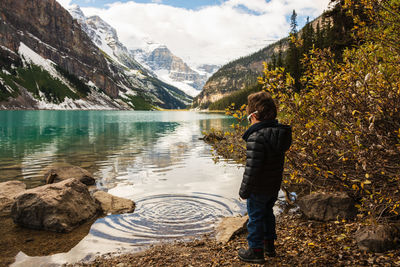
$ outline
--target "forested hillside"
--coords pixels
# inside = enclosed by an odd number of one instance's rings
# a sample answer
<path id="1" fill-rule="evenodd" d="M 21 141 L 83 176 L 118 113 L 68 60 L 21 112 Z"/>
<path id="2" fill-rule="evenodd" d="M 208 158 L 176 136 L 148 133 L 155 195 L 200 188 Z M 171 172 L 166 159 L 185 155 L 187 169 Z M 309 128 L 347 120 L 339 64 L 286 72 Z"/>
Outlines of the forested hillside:
<path id="1" fill-rule="evenodd" d="M 299 31 L 297 28 L 297 14 L 294 9 L 291 19 L 291 27 L 287 37 L 280 40 L 255 53 L 231 62 L 224 66 L 209 79 L 204 87 L 202 92 L 194 101 L 193 107 L 216 109 L 222 110 L 226 108 L 219 104 L 228 100 L 219 100 L 229 96 L 234 92 L 243 90 L 243 92 L 235 95 L 236 102 L 245 102 L 247 99 L 238 99 L 239 95 L 247 97 L 246 92 L 251 92 L 250 87 L 254 87 L 257 83 L 257 77 L 262 76 L 263 62 L 267 62 L 271 70 L 277 67 L 283 67 L 295 80 L 295 87 L 298 91 L 302 86 L 300 79 L 304 71 L 304 67 L 301 62 L 313 47 L 321 49 L 328 48 L 331 50 L 337 60 L 341 61 L 342 53 L 345 48 L 353 46 L 355 42 L 351 35 L 351 30 L 354 26 L 353 20 L 340 5 L 333 5 L 332 8 L 313 21 L 307 21 L 306 25 Z M 360 15 L 360 10 L 356 12 Z"/>
<path id="2" fill-rule="evenodd" d="M 210 77 L 204 86 L 202 91 L 194 100 L 193 107 L 208 108 L 209 104 L 218 100 L 234 92 L 256 84 L 257 82 L 257 77 L 262 74 L 263 66 L 263 62 L 272 58 L 273 55 L 279 53 L 279 49 L 281 48 L 281 55 L 287 45 L 288 39 L 284 38 L 279 42 L 270 45 L 251 55 L 237 59 L 225 65 Z"/>

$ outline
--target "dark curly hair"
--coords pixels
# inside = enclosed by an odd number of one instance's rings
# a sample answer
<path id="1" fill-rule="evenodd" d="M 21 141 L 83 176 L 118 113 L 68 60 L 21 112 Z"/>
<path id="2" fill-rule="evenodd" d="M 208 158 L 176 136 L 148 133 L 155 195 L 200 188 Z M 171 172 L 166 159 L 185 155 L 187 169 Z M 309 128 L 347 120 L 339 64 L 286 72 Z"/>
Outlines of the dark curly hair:
<path id="1" fill-rule="evenodd" d="M 274 101 L 269 93 L 268 93 L 264 91 L 262 91 L 255 93 L 251 94 L 248 96 L 248 100 L 247 113 L 250 114 L 256 111 L 258 112 L 255 114 L 256 118 L 260 121 L 268 120 L 272 120 L 276 119 L 277 115 L 277 108 Z"/>

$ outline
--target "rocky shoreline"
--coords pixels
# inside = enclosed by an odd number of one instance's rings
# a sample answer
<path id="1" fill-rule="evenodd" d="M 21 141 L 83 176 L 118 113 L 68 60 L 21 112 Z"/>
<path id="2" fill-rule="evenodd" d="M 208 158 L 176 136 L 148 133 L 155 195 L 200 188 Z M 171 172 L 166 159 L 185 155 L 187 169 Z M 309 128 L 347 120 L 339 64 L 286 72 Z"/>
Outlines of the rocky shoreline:
<path id="1" fill-rule="evenodd" d="M 383 253 L 367 252 L 360 249 L 352 236 L 356 233 L 360 226 L 357 222 L 338 221 L 322 222 L 309 220 L 299 213 L 288 213 L 279 217 L 277 221 L 277 230 L 278 238 L 276 246 L 278 256 L 272 258 L 266 257 L 265 266 L 392 266 L 400 266 L 400 249 L 392 250 Z M 253 266 L 253 265 L 241 262 L 237 256 L 237 249 L 247 246 L 246 237 L 247 233 L 245 229 L 238 233 L 226 244 L 219 243 L 213 238 L 208 236 L 189 242 L 183 242 L 167 243 L 154 246 L 143 252 L 134 254 L 125 254 L 121 255 L 111 254 L 101 256 L 90 262 L 65 265 L 69 267 L 74 266 L 116 266 L 120 267 L 137 266 Z"/>
<path id="2" fill-rule="evenodd" d="M 286 211 L 277 217 L 277 230 L 279 239 L 277 241 L 277 257 L 267 259 L 266 266 L 319 266 L 323 265 L 344 266 L 400 266 L 400 225 L 393 224 L 367 225 L 358 219 L 354 203 L 345 193 L 314 193 L 299 198 L 296 205 L 286 203 L 287 207 L 280 207 Z M 119 255 L 115 254 L 108 254 L 99 257 L 90 262 L 82 262 L 65 266 L 117 266 L 121 267 L 134 266 L 250 266 L 238 260 L 237 253 L 238 249 L 247 246 L 246 235 L 246 223 L 247 217 L 224 218 L 216 228 L 216 236 L 207 235 L 189 242 L 162 243 L 151 247 L 144 252 Z"/>
<path id="3" fill-rule="evenodd" d="M 17 181 L 0 183 L 0 199 L 1 225 L 0 232 L 4 238 L 0 245 L 9 248 L 0 254 L 0 265 L 7 265 L 12 263 L 15 255 L 20 251 L 36 256 L 40 256 L 69 251 L 88 233 L 93 222 L 101 215 L 128 213 L 134 212 L 135 204 L 130 200 L 117 197 L 87 186 L 95 184 L 95 180 L 90 173 L 76 166 L 65 166 L 54 168 L 50 166 L 44 175 L 45 185 L 26 190 L 25 184 Z M 286 203 L 287 207 L 280 207 L 286 211 L 277 217 L 279 238 L 277 244 L 278 257 L 267 259 L 267 265 L 320 265 L 325 264 L 341 266 L 364 265 L 400 265 L 400 224 L 366 224 L 358 220 L 354 201 L 344 193 L 316 193 L 299 197 L 296 203 Z M 141 253 L 120 255 L 116 254 L 107 254 L 99 257 L 90 262 L 82 262 L 65 266 L 191 266 L 240 266 L 244 265 L 237 257 L 237 249 L 247 246 L 246 235 L 246 217 L 224 218 L 217 227 L 215 237 L 210 235 L 188 242 L 163 243 L 153 246 Z"/>

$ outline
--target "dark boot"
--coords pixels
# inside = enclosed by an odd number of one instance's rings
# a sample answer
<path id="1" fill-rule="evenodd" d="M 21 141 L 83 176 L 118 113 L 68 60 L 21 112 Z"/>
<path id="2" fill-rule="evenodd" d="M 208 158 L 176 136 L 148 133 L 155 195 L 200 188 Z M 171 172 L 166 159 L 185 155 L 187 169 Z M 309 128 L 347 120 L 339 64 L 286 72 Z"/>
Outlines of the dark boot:
<path id="1" fill-rule="evenodd" d="M 238 253 L 239 259 L 243 261 L 252 263 L 256 263 L 260 264 L 265 263 L 264 254 L 264 252 L 262 248 L 258 249 L 254 249 L 250 248 L 246 250 L 244 249 L 240 249 Z"/>
<path id="2" fill-rule="evenodd" d="M 270 257 L 275 257 L 276 255 L 274 243 L 274 240 L 272 239 L 268 240 L 264 240 L 264 245 L 265 255 L 269 256 Z"/>

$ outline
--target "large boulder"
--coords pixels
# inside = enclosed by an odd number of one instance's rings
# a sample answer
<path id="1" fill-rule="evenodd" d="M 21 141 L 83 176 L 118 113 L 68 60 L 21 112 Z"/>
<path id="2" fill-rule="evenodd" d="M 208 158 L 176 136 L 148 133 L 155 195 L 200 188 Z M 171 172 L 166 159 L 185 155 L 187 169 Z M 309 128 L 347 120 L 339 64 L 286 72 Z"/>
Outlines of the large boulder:
<path id="1" fill-rule="evenodd" d="M 27 190 L 16 198 L 11 210 L 11 216 L 16 224 L 32 229 L 47 230 L 58 232 L 69 232 L 87 220 L 93 218 L 101 209 L 100 205 L 90 194 L 86 186 L 75 179 L 70 179 L 54 184 L 46 185 Z"/>
<path id="2" fill-rule="evenodd" d="M 216 240 L 221 243 L 225 244 L 226 243 L 236 234 L 243 230 L 248 220 L 248 216 L 244 216 L 246 217 L 229 217 L 223 218 L 221 222 L 217 225 L 216 230 Z"/>
<path id="3" fill-rule="evenodd" d="M 300 198 L 297 202 L 302 212 L 307 218 L 315 220 L 324 221 L 328 221 L 340 219 L 345 219 L 349 220 L 354 219 L 357 213 L 357 209 L 355 206 L 356 202 L 345 193 L 341 192 L 339 193 L 314 193 Z"/>
<path id="4" fill-rule="evenodd" d="M 46 179 L 46 184 L 50 184 L 69 179 L 74 178 L 86 185 L 93 185 L 95 184 L 95 180 L 93 176 L 86 170 L 77 166 L 69 165 L 64 165 L 66 166 L 51 167 L 45 168 L 49 170 L 47 170 L 44 175 L 45 181 Z"/>
<path id="5" fill-rule="evenodd" d="M 359 229 L 355 234 L 355 237 L 358 245 L 361 250 L 374 252 L 381 253 L 389 250 L 394 249 L 400 245 L 400 229 L 392 225 L 379 225 L 375 226 L 370 226 Z"/>
<path id="6" fill-rule="evenodd" d="M 7 216 L 10 214 L 12 205 L 14 203 L 15 197 L 26 190 L 26 186 L 23 182 L 17 181 L 10 181 L 6 182 L 0 183 L 0 216 Z"/>
<path id="7" fill-rule="evenodd" d="M 102 209 L 105 214 L 114 214 L 131 213 L 134 211 L 135 207 L 135 203 L 131 200 L 115 196 L 103 191 L 98 191 L 93 194 L 93 196 L 100 204 Z"/>

